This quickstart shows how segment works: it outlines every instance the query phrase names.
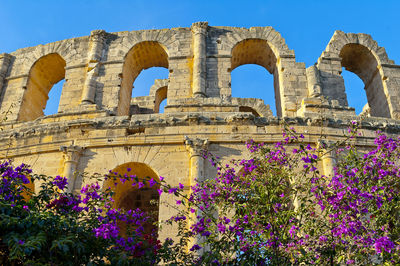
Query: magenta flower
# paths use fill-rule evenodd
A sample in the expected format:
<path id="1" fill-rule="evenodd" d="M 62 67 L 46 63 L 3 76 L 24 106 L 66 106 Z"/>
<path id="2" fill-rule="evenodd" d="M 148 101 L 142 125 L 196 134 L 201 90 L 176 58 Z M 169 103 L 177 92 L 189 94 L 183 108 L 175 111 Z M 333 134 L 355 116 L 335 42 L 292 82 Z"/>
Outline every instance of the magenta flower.
<path id="1" fill-rule="evenodd" d="M 54 178 L 53 184 L 57 186 L 60 190 L 63 190 L 66 186 L 68 184 L 67 179 L 66 177 L 56 176 L 55 180 Z"/>
<path id="2" fill-rule="evenodd" d="M 179 189 L 175 188 L 170 188 L 168 191 L 169 194 L 173 194 L 178 192 L 176 191 Z"/>
<path id="3" fill-rule="evenodd" d="M 95 235 L 96 237 L 100 238 L 100 237 L 105 239 L 114 238 L 118 236 L 119 232 L 118 227 L 114 224 L 103 224 L 98 228 L 94 229 Z"/>
<path id="4" fill-rule="evenodd" d="M 149 184 L 151 188 L 152 187 L 156 184 L 158 183 L 152 178 L 149 180 Z"/>
<path id="5" fill-rule="evenodd" d="M 389 253 L 391 253 L 392 249 L 396 248 L 395 247 L 395 244 L 391 241 L 389 237 L 385 236 L 376 240 L 374 244 L 375 250 L 379 255 L 380 252 L 381 254 L 383 250 Z"/>

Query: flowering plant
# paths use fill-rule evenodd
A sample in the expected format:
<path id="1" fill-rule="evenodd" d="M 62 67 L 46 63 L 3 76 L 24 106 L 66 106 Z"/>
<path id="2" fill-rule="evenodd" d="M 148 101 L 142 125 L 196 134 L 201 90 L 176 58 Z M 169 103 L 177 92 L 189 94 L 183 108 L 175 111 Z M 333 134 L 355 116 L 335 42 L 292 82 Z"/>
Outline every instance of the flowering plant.
<path id="1" fill-rule="evenodd" d="M 161 262 L 172 265 L 260 265 L 337 264 L 362 265 L 380 264 L 391 265 L 400 264 L 400 140 L 378 133 L 373 149 L 361 152 L 357 150 L 357 124 L 353 122 L 349 137 L 341 142 L 328 145 L 322 141 L 319 145 L 306 142 L 302 134 L 298 134 L 291 128 L 284 131 L 283 140 L 273 145 L 248 141 L 249 158 L 234 160 L 229 164 L 222 164 L 218 157 L 206 152 L 202 154 L 216 169 L 216 176 L 201 180 L 188 188 L 181 184 L 172 187 L 162 176 L 159 181 L 112 173 L 105 179 L 120 178 L 114 184 L 127 182 L 138 189 L 154 188 L 159 193 L 175 195 L 177 213 L 165 222 L 178 228 L 178 234 L 159 242 L 156 231 L 149 232 L 145 227 L 154 222 L 149 214 L 139 209 L 116 209 L 113 200 L 113 187 L 103 188 L 99 184 L 105 177 L 95 177 L 94 182 L 82 187 L 80 196 L 66 192 L 67 180 L 59 176 L 54 178 L 36 175 L 24 164 L 14 167 L 8 160 L 0 164 L 0 264 L 20 263 L 69 265 L 91 264 L 95 265 L 112 264 L 154 265 Z M 33 181 L 41 189 L 35 193 L 31 190 Z M 333 168 L 333 160 L 338 161 Z"/>
<path id="2" fill-rule="evenodd" d="M 91 264 L 95 265 L 132 263 L 152 265 L 158 262 L 157 257 L 153 255 L 161 248 L 155 232 L 145 233 L 142 226 L 149 221 L 149 216 L 139 209 L 131 210 L 114 209 L 111 188 L 102 189 L 97 181 L 82 187 L 80 196 L 65 192 L 68 183 L 66 178 L 58 176 L 54 178 L 36 175 L 25 165 L 14 167 L 9 161 L 5 161 L 0 166 L 0 265 L 15 263 L 50 265 L 72 265 Z M 40 190 L 34 194 L 32 190 L 32 183 L 40 184 Z M 124 224 L 128 229 L 122 234 L 120 224 Z"/>
<path id="3" fill-rule="evenodd" d="M 400 211 L 399 207 L 400 193 L 400 139 L 393 139 L 379 133 L 375 141 L 376 147 L 368 152 L 362 153 L 356 150 L 357 124 L 354 122 L 349 130 L 349 137 L 342 141 L 329 146 L 323 142 L 314 146 L 304 142 L 304 135 L 295 133 L 294 129 L 288 129 L 283 133 L 284 139 L 272 146 L 250 141 L 246 145 L 251 155 L 249 159 L 235 160 L 228 165 L 223 165 L 216 156 L 206 152 L 203 157 L 207 159 L 217 168 L 217 176 L 198 183 L 190 188 L 192 194 L 176 202 L 186 207 L 171 221 L 182 224 L 181 228 L 186 228 L 186 234 L 193 239 L 190 251 L 197 252 L 197 264 L 233 265 L 252 264 L 256 265 L 323 264 L 346 264 L 363 265 L 400 263 Z M 328 155 L 333 153 L 338 162 L 331 175 L 324 175 L 320 169 Z"/>

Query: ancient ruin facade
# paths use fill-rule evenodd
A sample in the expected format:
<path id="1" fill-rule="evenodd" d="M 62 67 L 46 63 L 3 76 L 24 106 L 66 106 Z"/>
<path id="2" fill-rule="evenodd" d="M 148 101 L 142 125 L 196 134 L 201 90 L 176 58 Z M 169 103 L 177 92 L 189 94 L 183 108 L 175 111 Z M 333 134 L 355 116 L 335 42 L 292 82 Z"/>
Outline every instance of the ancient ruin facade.
<path id="1" fill-rule="evenodd" d="M 289 48 L 280 34 L 271 27 L 238 28 L 209 26 L 207 22 L 196 22 L 189 28 L 180 28 L 109 33 L 102 30 L 93 30 L 90 35 L 17 50 L 9 54 L 0 54 L 0 110 L 6 118 L 2 123 L 0 156 L 31 165 L 34 172 L 53 176 L 64 175 L 69 179 L 69 191 L 77 193 L 85 181 L 79 173 L 106 174 L 112 169 L 122 173 L 132 167 L 131 173 L 143 178 L 163 176 L 169 184 L 176 186 L 180 183 L 188 186 L 199 180 L 214 176 L 217 172 L 201 155 L 201 150 L 206 149 L 227 162 L 231 159 L 249 157 L 244 144 L 249 138 L 261 142 L 272 143 L 282 138 L 282 121 L 292 126 L 305 135 L 306 142 L 316 145 L 319 141 L 334 141 L 342 139 L 351 120 L 359 120 L 361 127 L 357 141 L 362 150 L 372 147 L 376 129 L 395 135 L 400 132 L 400 69 L 370 35 L 336 32 L 314 65 L 306 67 L 304 63 L 297 62 L 294 51 Z M 273 115 L 269 107 L 263 100 L 254 98 L 233 98 L 231 91 L 231 71 L 244 64 L 258 64 L 273 75 L 277 116 Z M 162 194 L 160 198 L 150 188 L 136 189 L 121 186 L 115 195 L 118 207 L 131 208 L 136 207 L 149 208 L 149 200 L 159 200 L 158 220 L 166 220 L 176 211 L 167 204 L 174 204 L 173 196 Z M 341 73 L 343 67 L 359 76 L 364 83 L 368 104 L 361 116 L 357 116 L 353 108 L 348 106 L 346 91 Z M 152 67 L 163 67 L 169 70 L 169 79 L 155 81 L 148 96 L 132 98 L 132 84 L 142 71 Z M 57 114 L 44 116 L 43 112 L 52 86 L 65 79 Z M 331 173 L 335 160 L 333 155 L 323 158 L 322 167 L 326 174 Z M 173 235 L 173 230 L 161 230 L 159 234 L 161 238 Z M 167 102 L 163 113 L 159 112 L 160 104 L 166 98 Z"/>

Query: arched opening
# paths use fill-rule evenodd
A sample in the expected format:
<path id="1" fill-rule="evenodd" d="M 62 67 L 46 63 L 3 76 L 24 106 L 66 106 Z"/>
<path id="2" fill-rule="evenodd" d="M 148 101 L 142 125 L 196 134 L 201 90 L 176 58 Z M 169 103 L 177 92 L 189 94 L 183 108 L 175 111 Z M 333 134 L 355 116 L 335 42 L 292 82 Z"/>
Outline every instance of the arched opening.
<path id="1" fill-rule="evenodd" d="M 367 47 L 359 44 L 347 44 L 342 49 L 340 53 L 342 67 L 358 76 L 363 82 L 370 109 L 370 115 L 378 117 L 391 117 L 388 102 L 385 94 L 381 76 L 379 72 L 377 59 Z"/>
<path id="2" fill-rule="evenodd" d="M 265 68 L 258 65 L 252 64 L 248 64 L 237 67 L 234 71 L 231 72 L 231 79 L 232 97 L 247 98 L 258 98 L 264 100 L 264 104 L 268 104 L 274 116 L 276 116 L 276 111 L 273 80 L 273 76 L 269 74 Z M 240 107 L 239 112 L 248 112 L 249 110 L 244 107 Z M 252 109 L 252 113 L 254 114 L 254 109 Z"/>
<path id="3" fill-rule="evenodd" d="M 38 60 L 35 63 L 30 70 L 26 90 L 24 94 L 18 118 L 19 121 L 31 121 L 44 115 L 44 110 L 46 107 L 47 102 L 49 98 L 49 93 L 53 86 L 65 78 L 65 70 L 66 62 L 59 54 L 53 53 L 42 57 Z"/>
<path id="4" fill-rule="evenodd" d="M 150 94 L 150 89 L 153 84 L 154 84 L 156 79 L 168 79 L 169 72 L 167 68 L 161 67 L 151 67 L 151 68 L 143 70 L 141 72 L 134 82 L 132 89 L 132 97 L 149 96 Z"/>
<path id="5" fill-rule="evenodd" d="M 159 113 L 164 113 L 164 110 L 167 104 L 167 99 L 166 98 L 160 103 L 159 108 Z"/>
<path id="6" fill-rule="evenodd" d="M 54 85 L 50 91 L 48 96 L 51 101 L 48 101 L 44 110 L 44 115 L 48 115 L 57 114 L 61 96 L 63 86 L 65 82 L 65 79 L 62 79 L 62 80 L 55 84 Z"/>
<path id="7" fill-rule="evenodd" d="M 167 102 L 166 103 L 168 88 L 169 87 L 165 86 L 160 88 L 156 91 L 155 97 L 155 101 L 154 112 L 157 113 L 162 113 L 164 112 L 164 108 Z"/>
<path id="8" fill-rule="evenodd" d="M 115 193 L 113 197 L 114 201 L 114 207 L 126 210 L 135 210 L 139 208 L 142 211 L 147 213 L 150 219 L 144 226 L 143 225 L 145 234 L 149 234 L 153 232 L 157 232 L 158 228 L 156 224 L 158 220 L 159 206 L 159 195 L 157 189 L 159 189 L 159 185 L 160 181 L 158 176 L 150 167 L 143 163 L 133 162 L 129 162 L 121 165 L 112 170 L 112 173 L 118 173 L 118 176 L 129 178 L 135 176 L 145 185 L 139 189 L 139 185 L 134 181 L 127 180 L 127 181 L 119 179 L 116 182 L 113 178 L 109 178 L 104 184 L 105 188 L 111 187 Z M 122 234 L 125 234 L 127 228 L 125 223 L 120 222 L 119 224 Z M 152 186 L 148 183 L 151 179 L 158 183 Z M 147 180 L 144 183 L 143 180 Z"/>
<path id="9" fill-rule="evenodd" d="M 362 113 L 363 109 L 368 102 L 365 91 L 364 90 L 364 84 L 362 80 L 355 74 L 352 72 L 348 71 L 343 68 L 342 72 L 342 76 L 344 80 L 347 95 L 348 105 L 355 108 L 355 111 L 358 116 Z"/>
<path id="10" fill-rule="evenodd" d="M 276 68 L 277 60 L 274 53 L 266 40 L 256 39 L 247 39 L 240 42 L 232 49 L 231 66 L 231 84 L 232 92 L 239 91 L 241 92 L 240 97 L 253 98 L 261 98 L 268 104 L 275 115 L 280 116 L 282 115 L 281 106 L 278 69 Z M 244 75 L 238 74 L 242 71 L 233 71 L 237 68 L 243 65 L 247 65 L 250 64 L 249 66 L 241 67 Z M 271 76 L 264 71 L 266 70 L 274 76 Z M 273 90 L 271 86 L 267 84 L 273 84 Z"/>
<path id="11" fill-rule="evenodd" d="M 135 92 L 132 94 L 132 88 L 134 83 L 136 79 L 143 70 L 148 69 L 154 67 L 162 67 L 168 70 L 168 55 L 165 48 L 157 42 L 153 41 L 144 41 L 134 46 L 126 55 L 124 64 L 123 68 L 122 79 L 121 87 L 119 96 L 118 115 L 129 115 L 130 104 L 132 95 L 133 95 L 138 97 L 140 93 L 136 94 Z M 146 89 L 150 88 L 152 82 Z"/>

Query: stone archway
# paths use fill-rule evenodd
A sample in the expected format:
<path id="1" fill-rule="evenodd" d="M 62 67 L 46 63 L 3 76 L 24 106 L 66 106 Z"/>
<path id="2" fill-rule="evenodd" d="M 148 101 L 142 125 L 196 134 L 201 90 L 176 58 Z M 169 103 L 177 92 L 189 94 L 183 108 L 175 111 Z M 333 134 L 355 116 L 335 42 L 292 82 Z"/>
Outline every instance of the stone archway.
<path id="1" fill-rule="evenodd" d="M 109 179 L 105 181 L 104 188 L 110 187 L 114 192 L 113 198 L 114 202 L 114 207 L 123 209 L 127 211 L 139 209 L 147 214 L 150 219 L 144 226 L 144 233 L 149 234 L 159 229 L 156 224 L 158 221 L 160 196 L 158 192 L 160 180 L 157 174 L 147 164 L 136 162 L 130 162 L 118 166 L 111 171 L 111 175 Z M 119 223 L 123 235 L 126 231 L 126 225 Z M 152 180 L 158 183 L 153 185 L 148 182 Z M 120 177 L 118 178 L 114 180 L 114 177 Z M 138 184 L 138 182 L 142 182 L 142 184 Z M 132 181 L 131 178 L 136 179 Z"/>
<path id="2" fill-rule="evenodd" d="M 52 53 L 42 57 L 35 62 L 30 71 L 29 74 L 26 90 L 23 97 L 18 117 L 18 121 L 31 121 L 44 115 L 43 111 L 49 98 L 48 95 L 53 85 L 65 78 L 65 71 L 66 61 L 57 53 Z"/>
<path id="3" fill-rule="evenodd" d="M 142 70 L 147 69 L 153 67 L 164 67 L 168 69 L 169 65 L 168 58 L 168 54 L 165 47 L 162 46 L 159 42 L 153 41 L 145 41 L 139 43 L 132 47 L 125 57 L 124 62 L 122 73 L 122 79 L 120 91 L 119 95 L 118 114 L 121 115 L 128 115 L 130 106 L 132 90 L 132 86 L 135 80 L 138 76 Z"/>

